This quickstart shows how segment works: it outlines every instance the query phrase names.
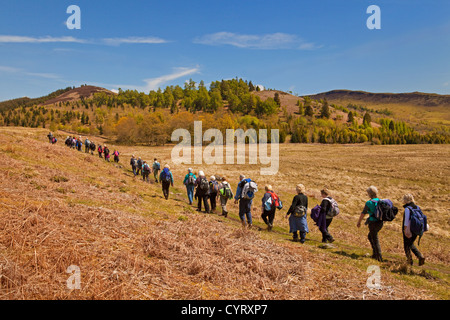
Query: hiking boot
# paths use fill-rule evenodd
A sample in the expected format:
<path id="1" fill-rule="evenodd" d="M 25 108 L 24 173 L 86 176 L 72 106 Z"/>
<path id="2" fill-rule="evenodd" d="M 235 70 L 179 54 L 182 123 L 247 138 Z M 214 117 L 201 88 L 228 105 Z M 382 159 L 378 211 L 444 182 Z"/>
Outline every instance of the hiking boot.
<path id="1" fill-rule="evenodd" d="M 272 224 L 268 224 L 267 232 L 268 230 L 269 232 L 272 231 L 273 225 Z"/>
<path id="2" fill-rule="evenodd" d="M 421 258 L 419 258 L 419 266 L 421 266 L 425 264 L 425 258 L 423 257 Z"/>

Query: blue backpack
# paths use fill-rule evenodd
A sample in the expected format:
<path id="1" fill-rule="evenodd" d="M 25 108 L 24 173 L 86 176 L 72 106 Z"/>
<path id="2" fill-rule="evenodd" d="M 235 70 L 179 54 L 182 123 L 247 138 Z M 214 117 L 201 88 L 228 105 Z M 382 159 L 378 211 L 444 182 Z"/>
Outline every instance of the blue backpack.
<path id="1" fill-rule="evenodd" d="M 162 177 L 163 181 L 169 182 L 171 181 L 170 172 L 168 168 L 164 168 L 162 172 Z"/>
<path id="2" fill-rule="evenodd" d="M 406 207 L 409 209 L 410 213 L 410 229 L 412 234 L 420 237 L 419 238 L 418 244 L 420 244 L 420 239 L 425 231 L 427 230 L 427 217 L 426 217 L 418 206 L 415 207 L 417 208 L 410 207 Z"/>

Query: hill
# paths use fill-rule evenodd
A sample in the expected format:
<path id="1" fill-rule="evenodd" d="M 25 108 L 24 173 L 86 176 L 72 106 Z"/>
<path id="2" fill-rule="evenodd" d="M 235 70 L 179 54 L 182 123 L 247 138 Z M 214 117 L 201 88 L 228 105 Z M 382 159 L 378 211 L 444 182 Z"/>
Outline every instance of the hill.
<path id="1" fill-rule="evenodd" d="M 0 296 L 4 299 L 248 299 L 264 300 L 343 299 L 448 299 L 449 273 L 448 231 L 447 217 L 442 214 L 448 206 L 448 167 L 444 165 L 448 158 L 449 146 L 329 146 L 288 144 L 281 146 L 280 170 L 276 180 L 258 175 L 259 166 L 213 165 L 193 165 L 194 171 L 203 170 L 208 174 L 215 173 L 226 174 L 234 190 L 240 172 L 252 177 L 260 187 L 253 208 L 254 226 L 253 230 L 243 230 L 237 215 L 237 206 L 230 202 L 228 218 L 196 212 L 194 207 L 188 205 L 182 180 L 186 172 L 187 166 L 176 166 L 170 161 L 171 147 L 116 146 L 107 142 L 111 150 L 119 148 L 123 165 L 104 162 L 96 156 L 69 149 L 62 144 L 66 132 L 55 132 L 60 142 L 55 145 L 48 144 L 45 129 L 2 127 L 0 133 Z M 355 223 L 366 198 L 364 187 L 371 184 L 376 171 L 380 191 L 395 201 L 405 192 L 413 190 L 427 214 L 432 228 L 422 239 L 420 249 L 428 258 L 424 267 L 406 267 L 401 238 L 401 218 L 385 225 L 381 233 L 381 244 L 386 262 L 380 263 L 371 259 L 366 227 L 357 230 Z M 310 232 L 304 245 L 292 242 L 284 216 L 286 208 L 276 214 L 274 232 L 266 232 L 258 204 L 264 184 L 271 183 L 288 208 L 294 188 L 299 181 L 306 185 L 311 208 L 320 201 L 319 190 L 326 183 L 340 204 L 342 214 L 333 220 L 330 230 L 337 241 L 330 246 L 322 246 L 320 233 L 309 219 Z M 156 158 L 171 165 L 175 180 L 169 200 L 164 200 L 160 186 L 134 178 L 127 164 L 131 153 L 146 159 Z M 381 267 L 382 289 L 369 289 L 366 285 L 371 264 Z M 68 266 L 80 267 L 81 289 L 67 290 Z M 104 139 L 96 138 L 95 143 L 105 143 Z"/>
<path id="2" fill-rule="evenodd" d="M 99 93 L 104 93 L 108 95 L 115 95 L 115 93 L 104 88 L 99 87 L 95 86 L 85 85 L 84 86 L 78 87 L 64 93 L 54 98 L 47 100 L 41 104 L 46 105 L 57 104 L 62 103 L 78 101 L 86 99 L 93 98 L 94 94 Z"/>
<path id="3" fill-rule="evenodd" d="M 8 110 L 0 111 L 0 125 L 49 128 L 51 132 L 57 129 L 93 135 L 106 135 L 123 144 L 156 144 L 163 145 L 171 141 L 170 137 L 174 130 L 183 128 L 192 131 L 193 122 L 197 120 L 203 121 L 205 130 L 215 127 L 225 133 L 226 128 L 260 129 L 267 128 L 278 129 L 280 133 L 280 142 L 337 144 L 356 143 L 389 144 L 450 143 L 450 114 L 445 103 L 446 96 L 423 94 L 406 95 L 410 98 L 389 98 L 387 94 L 382 94 L 384 98 L 372 98 L 378 94 L 365 93 L 357 100 L 346 101 L 342 100 L 330 101 L 326 98 L 314 99 L 309 96 L 299 97 L 278 90 L 269 90 L 259 91 L 249 82 L 237 78 L 212 82 L 208 90 L 202 81 L 198 84 L 191 80 L 185 84 L 184 89 L 179 86 L 171 86 L 146 93 L 133 90 L 119 90 L 118 95 L 102 88 L 87 85 L 69 90 L 59 95 L 37 101 L 28 101 L 23 105 L 16 103 L 17 107 Z M 434 107 L 411 104 L 401 104 L 397 101 L 419 101 L 417 96 L 422 97 L 422 103 L 443 103 Z M 337 93 L 329 97 L 352 96 L 351 92 Z M 381 104 L 375 106 L 365 104 L 375 100 Z M 386 104 L 382 101 L 395 101 L 395 104 Z"/>

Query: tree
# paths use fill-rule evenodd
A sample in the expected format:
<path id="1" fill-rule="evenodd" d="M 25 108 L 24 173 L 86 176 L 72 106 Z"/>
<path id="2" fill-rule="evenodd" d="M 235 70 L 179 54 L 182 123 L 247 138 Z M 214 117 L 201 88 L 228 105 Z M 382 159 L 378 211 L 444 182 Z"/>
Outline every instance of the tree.
<path id="1" fill-rule="evenodd" d="M 347 122 L 349 123 L 353 123 L 354 119 L 354 116 L 352 111 L 349 111 L 348 113 L 348 117 Z"/>
<path id="2" fill-rule="evenodd" d="M 274 100 L 276 104 L 280 107 L 281 106 L 281 102 L 280 97 L 278 92 L 277 91 L 274 95 Z"/>
<path id="3" fill-rule="evenodd" d="M 371 126 L 371 117 L 369 113 L 367 112 L 366 112 L 363 118 L 363 124 L 366 126 Z"/>
<path id="4" fill-rule="evenodd" d="M 327 103 L 326 99 L 322 105 L 321 111 L 320 113 L 320 117 L 323 118 L 329 119 L 331 115 L 331 112 L 328 105 L 328 101 Z"/>
<path id="5" fill-rule="evenodd" d="M 307 116 L 311 116 L 311 118 L 314 114 L 313 108 L 309 105 L 307 105 L 304 111 L 304 115 Z"/>

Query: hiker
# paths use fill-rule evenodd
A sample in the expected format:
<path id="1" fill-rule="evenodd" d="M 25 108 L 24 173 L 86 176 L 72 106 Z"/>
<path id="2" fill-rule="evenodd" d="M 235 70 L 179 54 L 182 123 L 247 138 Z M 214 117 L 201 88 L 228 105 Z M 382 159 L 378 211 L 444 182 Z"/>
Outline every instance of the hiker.
<path id="1" fill-rule="evenodd" d="M 239 178 L 240 182 L 238 184 L 236 192 L 234 199 L 235 199 L 235 204 L 239 203 L 239 216 L 242 224 L 245 229 L 246 225 L 250 230 L 252 227 L 252 217 L 251 212 L 252 200 L 257 190 L 257 184 L 250 179 L 246 179 L 244 175 L 241 174 Z M 245 219 L 245 218 L 247 218 L 247 223 Z"/>
<path id="2" fill-rule="evenodd" d="M 143 165 L 144 163 L 140 157 L 139 157 L 137 161 L 136 175 L 143 175 L 143 169 L 142 171 Z"/>
<path id="3" fill-rule="evenodd" d="M 114 150 L 113 154 L 114 158 L 114 162 L 117 163 L 119 163 L 119 152 L 116 150 Z"/>
<path id="4" fill-rule="evenodd" d="M 102 156 L 103 150 L 102 146 L 99 144 L 98 148 L 97 152 L 98 150 L 99 158 L 104 158 Z"/>
<path id="5" fill-rule="evenodd" d="M 233 193 L 231 187 L 227 181 L 226 182 L 226 177 L 222 177 L 221 182 L 219 185 L 219 188 L 218 197 L 220 197 L 220 202 L 222 209 L 222 216 L 227 217 L 228 213 L 226 206 L 228 200 L 233 198 Z"/>
<path id="6" fill-rule="evenodd" d="M 297 184 L 296 189 L 297 195 L 293 199 L 292 203 L 286 215 L 286 220 L 289 216 L 289 221 L 290 233 L 293 233 L 293 241 L 296 242 L 304 243 L 306 239 L 306 235 L 309 231 L 307 221 L 308 198 L 305 194 L 305 188 L 303 184 Z M 300 239 L 298 238 L 300 233 Z"/>
<path id="7" fill-rule="evenodd" d="M 375 217 L 377 205 L 380 200 L 377 195 L 378 195 L 378 189 L 374 186 L 370 186 L 366 191 L 370 199 L 366 203 L 357 223 L 357 227 L 360 228 L 362 220 L 367 213 L 369 216 L 365 223 L 368 226 L 369 230 L 368 238 L 371 245 L 373 251 L 372 258 L 381 262 L 383 262 L 381 251 L 381 247 L 379 242 L 378 235 L 383 226 L 383 221 L 379 220 Z"/>
<path id="8" fill-rule="evenodd" d="M 105 145 L 103 149 L 104 154 L 105 156 L 105 160 L 108 162 L 110 162 L 110 152 L 109 148 Z"/>
<path id="9" fill-rule="evenodd" d="M 71 146 L 74 150 L 76 147 L 76 145 L 77 141 L 75 137 L 72 137 L 72 141 Z"/>
<path id="10" fill-rule="evenodd" d="M 49 132 L 49 134 L 47 136 L 49 140 L 49 143 L 52 143 L 53 141 L 53 136 L 52 132 Z"/>
<path id="11" fill-rule="evenodd" d="M 91 142 L 90 141 L 90 145 L 91 155 L 94 155 L 94 151 L 96 150 L 96 146 L 95 143 Z"/>
<path id="12" fill-rule="evenodd" d="M 65 145 L 68 147 L 70 147 L 71 143 L 71 139 L 68 135 L 65 141 Z"/>
<path id="13" fill-rule="evenodd" d="M 417 236 L 421 237 L 423 233 L 428 230 L 428 227 L 426 218 L 423 214 L 420 208 L 415 204 L 414 198 L 411 194 L 407 194 L 403 196 L 404 209 L 405 208 L 402 225 L 403 225 L 402 231 L 403 237 L 404 249 L 406 256 L 408 264 L 413 265 L 413 261 L 411 253 L 411 250 L 419 260 L 419 266 L 421 266 L 425 263 L 425 259 L 421 253 L 414 244 Z M 414 224 L 412 220 L 417 218 L 422 218 L 419 221 L 424 223 L 420 227 L 421 230 L 414 230 L 415 228 Z M 422 220 L 424 216 L 425 220 Z M 419 240 L 420 243 L 420 237 Z"/>
<path id="14" fill-rule="evenodd" d="M 149 182 L 149 174 L 151 173 L 151 169 L 147 162 L 145 161 L 143 161 L 142 169 L 142 173 L 143 181 L 145 181 Z"/>
<path id="15" fill-rule="evenodd" d="M 210 193 L 209 197 L 211 205 L 211 212 L 215 212 L 216 208 L 216 199 L 218 195 L 219 189 L 219 184 L 216 180 L 215 176 L 211 176 L 209 181 Z"/>
<path id="16" fill-rule="evenodd" d="M 76 149 L 81 152 L 82 151 L 82 147 L 83 143 L 81 141 L 81 136 L 80 138 L 76 140 Z"/>
<path id="17" fill-rule="evenodd" d="M 168 164 L 167 164 L 163 167 L 165 168 L 161 171 L 159 179 L 162 185 L 163 194 L 166 200 L 168 199 L 169 195 L 169 189 L 171 185 L 173 188 L 173 177 L 172 173 Z"/>
<path id="18" fill-rule="evenodd" d="M 57 138 L 56 137 L 52 137 L 52 141 L 51 142 L 52 144 L 56 144 L 57 142 Z"/>
<path id="19" fill-rule="evenodd" d="M 157 160 L 156 158 L 155 158 L 152 166 L 154 174 L 155 182 L 158 183 L 158 174 L 161 168 L 160 169 L 160 164 Z"/>
<path id="20" fill-rule="evenodd" d="M 87 138 L 86 137 L 85 144 L 85 153 L 89 153 L 90 147 L 90 143 L 91 143 L 89 139 Z"/>
<path id="21" fill-rule="evenodd" d="M 199 171 L 198 177 L 195 184 L 196 186 L 195 198 L 198 199 L 198 206 L 197 211 L 201 212 L 202 205 L 202 201 L 203 202 L 206 213 L 210 213 L 210 209 L 208 201 L 209 193 L 210 189 L 209 187 L 209 183 L 203 171 Z"/>
<path id="22" fill-rule="evenodd" d="M 320 214 L 325 216 L 325 223 L 321 229 L 320 230 L 322 234 L 322 243 L 327 243 L 327 242 L 331 243 L 335 241 L 331 234 L 329 233 L 328 228 L 331 223 L 333 219 L 332 212 L 332 198 L 330 195 L 330 191 L 326 188 L 325 188 L 321 190 L 321 195 L 323 199 L 320 205 L 321 209 L 319 210 L 321 210 Z"/>
<path id="23" fill-rule="evenodd" d="M 267 231 L 271 231 L 273 227 L 273 223 L 275 215 L 275 212 L 277 208 L 281 209 L 280 203 L 281 203 L 279 198 L 273 191 L 273 189 L 271 185 L 266 185 L 265 187 L 265 191 L 266 191 L 262 199 L 262 213 L 261 217 L 268 227 Z"/>
<path id="24" fill-rule="evenodd" d="M 191 205 L 193 204 L 193 200 L 195 187 L 195 183 L 197 178 L 193 172 L 193 169 L 189 167 L 188 172 L 185 177 L 183 183 L 186 187 L 189 203 Z"/>
<path id="25" fill-rule="evenodd" d="M 130 161 L 130 165 L 131 165 L 134 176 L 135 177 L 136 177 L 137 161 L 134 155 L 133 154 Z"/>

